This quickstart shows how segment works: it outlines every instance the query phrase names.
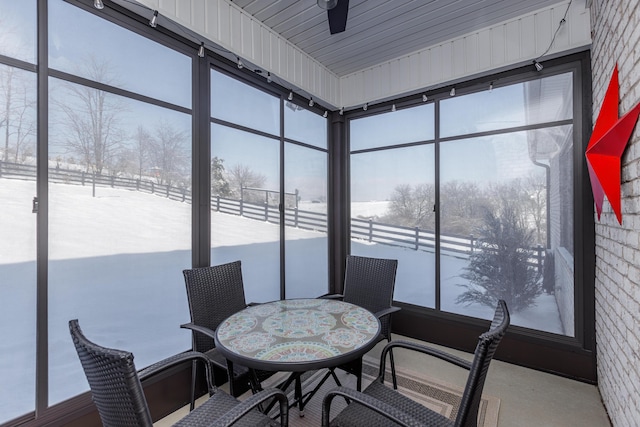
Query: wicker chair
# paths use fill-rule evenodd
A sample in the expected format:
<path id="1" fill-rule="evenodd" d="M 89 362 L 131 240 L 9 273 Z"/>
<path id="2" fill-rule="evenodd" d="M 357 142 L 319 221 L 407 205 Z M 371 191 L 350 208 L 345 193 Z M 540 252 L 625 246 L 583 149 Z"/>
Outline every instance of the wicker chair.
<path id="1" fill-rule="evenodd" d="M 216 350 L 214 340 L 215 330 L 224 319 L 247 307 L 245 300 L 241 266 L 241 260 L 229 263 L 210 267 L 183 270 L 191 319 L 191 322 L 180 326 L 192 330 L 193 350 L 204 354 L 212 365 L 216 374 L 223 373 L 229 378 L 229 393 L 236 398 L 250 388 L 255 392 L 260 390 L 260 382 L 274 373 L 259 371 L 251 371 L 246 367 L 234 364 Z M 192 385 L 191 409 L 195 398 L 197 365 L 194 361 Z"/>
<path id="2" fill-rule="evenodd" d="M 191 351 L 179 354 L 152 365 L 140 371 L 136 371 L 133 353 L 102 347 L 88 340 L 81 331 L 77 319 L 69 321 L 69 329 L 81 363 L 85 372 L 93 398 L 104 427 L 152 427 L 153 423 L 141 383 L 142 381 L 163 370 L 198 358 L 204 359 L 202 354 Z M 207 426 L 215 424 L 217 426 L 266 426 L 288 426 L 288 401 L 286 395 L 278 389 L 268 389 L 252 396 L 243 402 L 239 401 L 213 386 L 209 365 L 205 363 L 210 396 L 209 399 L 177 423 L 176 426 Z M 276 398 L 280 406 L 280 422 L 271 419 L 256 409 L 260 404 L 272 401 Z"/>
<path id="3" fill-rule="evenodd" d="M 399 307 L 393 307 L 392 303 L 397 267 L 397 260 L 364 257 L 349 255 L 346 261 L 346 268 L 343 294 L 326 295 L 321 298 L 328 298 L 341 299 L 346 302 L 360 306 L 374 313 L 381 323 L 381 332 L 379 340 L 386 339 L 391 342 L 391 314 L 399 310 Z M 357 376 L 357 390 L 361 391 L 362 369 L 362 357 L 352 362 L 337 367 Z M 339 386 L 341 384 L 331 369 L 329 374 L 333 375 L 334 379 Z M 398 388 L 395 373 L 392 379 L 394 388 Z M 391 366 L 394 366 L 393 354 L 390 353 Z"/>
<path id="4" fill-rule="evenodd" d="M 362 393 L 343 387 L 338 387 L 331 390 L 323 397 L 322 426 L 342 427 L 349 426 L 447 426 L 476 427 L 481 396 L 489 366 L 497 347 L 505 333 L 510 321 L 509 313 L 505 302 L 500 300 L 496 309 L 489 331 L 480 335 L 472 363 L 434 348 L 410 342 L 394 341 L 386 345 L 381 354 L 379 376 Z M 394 390 L 384 385 L 384 374 L 386 366 L 386 354 L 395 347 L 413 350 L 436 357 L 468 370 L 469 374 L 455 420 L 455 422 L 427 408 Z M 337 396 L 343 396 L 351 403 L 329 423 L 331 402 Z"/>

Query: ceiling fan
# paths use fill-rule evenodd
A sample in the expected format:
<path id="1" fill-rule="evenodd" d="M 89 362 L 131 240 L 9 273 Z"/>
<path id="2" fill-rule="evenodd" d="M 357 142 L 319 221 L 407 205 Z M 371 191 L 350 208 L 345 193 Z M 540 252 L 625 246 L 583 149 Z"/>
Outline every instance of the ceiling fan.
<path id="1" fill-rule="evenodd" d="M 320 8 L 327 10 L 327 15 L 331 34 L 336 34 L 345 31 L 349 6 L 349 0 L 317 0 L 317 3 Z"/>

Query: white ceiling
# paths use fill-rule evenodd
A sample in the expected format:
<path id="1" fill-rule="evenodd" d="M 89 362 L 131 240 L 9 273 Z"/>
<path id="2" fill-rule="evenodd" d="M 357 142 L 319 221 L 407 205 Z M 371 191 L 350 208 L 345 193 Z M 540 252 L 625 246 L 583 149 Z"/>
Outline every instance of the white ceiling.
<path id="1" fill-rule="evenodd" d="M 325 66 L 339 77 L 352 73 L 461 35 L 561 2 L 560 0 L 350 0 L 346 32 L 330 35 L 326 12 L 318 7 L 315 0 L 230 0 L 235 4 Z"/>

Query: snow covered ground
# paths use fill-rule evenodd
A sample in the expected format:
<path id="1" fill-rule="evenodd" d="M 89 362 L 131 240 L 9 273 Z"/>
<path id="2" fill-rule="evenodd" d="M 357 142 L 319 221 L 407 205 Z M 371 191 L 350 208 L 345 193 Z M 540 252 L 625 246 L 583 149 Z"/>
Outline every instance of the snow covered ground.
<path id="1" fill-rule="evenodd" d="M 83 330 L 90 338 L 102 344 L 133 351 L 139 368 L 190 347 L 191 335 L 177 326 L 189 320 L 182 270 L 191 266 L 191 205 L 144 193 L 99 187 L 94 198 L 89 187 L 53 183 L 50 188 L 48 288 L 50 405 L 88 389 L 68 332 L 67 321 L 77 317 Z M 0 179 L 0 385 L 0 423 L 31 410 L 34 406 L 36 273 L 35 265 L 36 215 L 31 213 L 32 199 L 36 193 L 35 182 Z M 242 259 L 247 301 L 265 301 L 279 298 L 276 287 L 265 289 L 264 283 L 276 282 L 279 275 L 279 235 L 277 225 L 225 214 L 213 213 L 213 264 Z M 430 307 L 435 306 L 435 259 L 432 253 L 352 241 L 352 254 L 399 259 L 395 300 Z M 319 233 L 287 228 L 287 284 L 304 283 L 287 294 L 294 297 L 316 296 L 326 291 L 326 235 Z M 463 290 L 459 273 L 466 263 L 464 259 L 442 256 L 442 310 L 488 319 L 494 310 L 480 305 L 461 306 L 454 300 Z M 553 295 L 542 295 L 533 307 L 512 315 L 512 324 L 562 334 L 557 307 Z M 370 216 L 383 214 L 388 202 L 369 202 L 352 205 L 352 216 Z M 324 204 L 308 203 L 299 208 L 325 210 Z M 310 278 L 320 278 L 313 285 Z"/>

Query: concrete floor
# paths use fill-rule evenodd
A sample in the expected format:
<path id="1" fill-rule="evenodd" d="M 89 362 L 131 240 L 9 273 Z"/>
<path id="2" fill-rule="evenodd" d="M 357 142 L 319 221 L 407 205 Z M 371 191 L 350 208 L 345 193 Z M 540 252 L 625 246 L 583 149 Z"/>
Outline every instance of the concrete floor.
<path id="1" fill-rule="evenodd" d="M 611 425 L 596 386 L 545 373 L 499 361 L 493 360 L 490 367 L 483 393 L 500 399 L 498 427 L 526 427 L 530 426 L 541 427 L 607 427 Z M 466 380 L 466 371 L 432 357 L 400 351 L 393 351 L 397 366 L 402 366 L 463 388 Z M 156 423 L 156 427 L 170 425 L 186 414 L 186 409 Z M 473 358 L 471 354 L 435 346 L 469 360 Z M 368 355 L 377 358 L 385 343 L 379 343 Z M 413 340 L 395 335 L 393 339 Z"/>

